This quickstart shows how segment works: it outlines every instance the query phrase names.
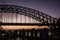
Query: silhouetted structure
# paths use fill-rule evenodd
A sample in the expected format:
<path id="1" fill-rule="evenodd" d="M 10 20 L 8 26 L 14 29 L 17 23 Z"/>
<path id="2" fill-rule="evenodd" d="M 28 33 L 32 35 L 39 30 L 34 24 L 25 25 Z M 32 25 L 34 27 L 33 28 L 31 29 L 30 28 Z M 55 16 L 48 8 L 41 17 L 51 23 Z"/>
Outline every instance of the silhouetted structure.
<path id="1" fill-rule="evenodd" d="M 39 25 L 37 26 L 46 25 L 49 27 L 51 28 L 49 29 L 34 29 L 34 28 L 31 30 L 26 30 L 28 29 L 24 30 L 25 29 L 20 30 L 16 30 L 12 31 L 14 30 L 9 31 L 11 30 L 4 31 L 6 30 L 1 31 L 0 29 L 0 35 L 2 36 L 4 35 L 5 39 L 7 36 L 9 40 L 10 39 L 14 38 L 14 40 L 16 40 L 17 37 L 20 37 L 23 39 L 21 40 L 26 40 L 24 39 L 31 40 L 38 40 L 36 39 L 41 40 L 54 40 L 58 39 L 58 34 L 57 36 L 58 33 L 56 29 L 57 25 L 56 24 L 55 26 L 56 22 L 59 24 L 60 24 L 59 21 L 60 19 L 57 21 L 57 19 L 50 16 L 42 12 L 29 8 L 21 6 L 9 5 L 4 5 L 0 4 L 0 25 Z M 0 37 L 0 38 L 4 38 L 2 37 Z M 3 33 L 4 33 L 5 34 L 3 34 Z M 1 35 L 1 34 L 2 34 L 3 35 Z M 8 35 L 5 35 L 6 34 Z M 19 39 L 20 38 L 18 38 L 18 39 Z"/>

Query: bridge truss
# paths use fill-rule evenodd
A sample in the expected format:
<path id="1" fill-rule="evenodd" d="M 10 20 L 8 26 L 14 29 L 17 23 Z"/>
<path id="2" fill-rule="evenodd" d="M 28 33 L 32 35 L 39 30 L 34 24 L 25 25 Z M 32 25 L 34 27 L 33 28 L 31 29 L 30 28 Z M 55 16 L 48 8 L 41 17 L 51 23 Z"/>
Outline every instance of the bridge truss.
<path id="1" fill-rule="evenodd" d="M 15 5 L 0 5 L 0 22 L 2 22 L 2 23 L 25 23 L 26 24 L 26 23 L 38 23 L 38 24 L 56 24 L 57 20 L 56 18 L 54 18 L 42 12 L 32 9 L 31 8 L 23 7 L 23 6 L 15 6 Z M 14 20 L 16 20 L 15 22 L 12 22 L 13 17 L 11 20 L 11 22 L 8 22 L 8 19 L 6 20 L 3 19 L 3 18 L 6 17 L 7 18 L 8 16 L 11 17 L 11 16 L 14 16 L 15 18 Z M 18 18 L 18 16 L 20 16 L 21 18 L 20 21 L 24 20 L 25 22 L 17 22 L 19 20 Z M 31 22 L 31 19 L 33 19 L 34 22 Z M 24 18 L 21 15 L 24 15 Z M 25 17 L 28 16 L 28 18 Z M 29 20 L 29 22 L 26 21 Z M 5 17 L 4 15 L 6 15 Z M 2 20 L 4 20 L 3 22 Z M 19 15 L 19 14 L 21 14 Z M 28 18 L 30 18 L 28 19 Z M 35 20 L 37 20 L 35 21 Z M 7 14 L 7 15 L 6 14 Z M 9 15 L 10 15 L 10 16 Z M 14 15 L 15 15 L 15 16 Z M 3 16 L 4 16 L 4 17 Z M 3 17 L 3 18 L 2 18 Z M 23 18 L 23 19 L 22 18 Z M 25 19 L 24 18 L 25 18 Z M 17 19 L 18 19 L 18 20 Z M 22 20 L 21 20 L 22 19 Z M 38 22 L 37 22 L 38 21 Z"/>
<path id="2" fill-rule="evenodd" d="M 15 6 L 15 5 L 2 5 L 2 4 L 0 4 L 0 27 L 1 25 L 38 25 L 38 26 L 41 26 L 41 25 L 49 25 L 50 26 L 50 24 L 56 24 L 57 20 L 56 18 L 52 17 L 51 16 L 44 13 L 33 9 L 35 9 L 27 8 L 27 7 L 23 7 L 23 6 Z M 47 30 L 48 32 L 47 33 L 50 31 L 52 32 L 51 28 L 50 30 L 49 29 L 45 29 L 43 30 L 43 29 L 37 29 L 37 30 L 33 29 L 32 30 L 19 30 L 18 32 L 20 32 L 20 36 L 23 34 L 23 38 L 27 32 L 27 36 L 29 36 L 30 33 L 30 36 L 32 36 L 33 37 L 34 36 L 34 37 L 39 37 L 40 38 L 40 33 L 42 33 L 44 31 L 45 32 Z M 57 27 L 54 25 L 52 27 Z M 16 32 L 16 35 L 17 35 L 17 32 Z M 41 32 L 40 30 L 42 30 Z M 38 36 L 39 33 L 39 36 Z M 45 30 L 45 31 L 44 30 Z M 49 30 L 49 31 L 48 31 Z M 55 32 L 55 31 L 54 31 Z M 10 35 L 10 34 L 9 34 Z M 43 34 L 42 34 L 43 35 Z M 53 35 L 53 34 L 52 34 Z M 35 36 L 34 36 L 35 35 Z"/>

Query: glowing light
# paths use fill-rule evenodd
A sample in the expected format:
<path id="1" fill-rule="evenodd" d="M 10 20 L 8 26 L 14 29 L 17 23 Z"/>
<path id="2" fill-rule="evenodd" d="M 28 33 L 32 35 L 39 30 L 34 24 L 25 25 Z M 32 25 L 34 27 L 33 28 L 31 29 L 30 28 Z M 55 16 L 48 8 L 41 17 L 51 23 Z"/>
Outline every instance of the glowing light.
<path id="1" fill-rule="evenodd" d="M 50 28 L 47 26 L 13 26 L 5 25 L 7 26 L 3 26 L 1 27 L 5 30 L 16 30 L 27 29 L 34 29 L 32 28 L 36 29 L 40 29 L 39 28 L 41 29 L 46 28 Z"/>

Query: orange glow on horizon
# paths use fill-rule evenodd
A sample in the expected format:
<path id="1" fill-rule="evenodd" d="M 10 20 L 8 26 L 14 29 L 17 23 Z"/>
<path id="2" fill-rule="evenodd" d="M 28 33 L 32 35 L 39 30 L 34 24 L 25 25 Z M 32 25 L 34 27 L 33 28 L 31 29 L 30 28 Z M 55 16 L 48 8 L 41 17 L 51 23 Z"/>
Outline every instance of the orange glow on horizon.
<path id="1" fill-rule="evenodd" d="M 47 26 L 13 26 L 5 25 L 7 26 L 2 26 L 3 30 L 16 30 L 27 29 L 34 29 L 32 28 L 36 29 L 40 29 L 39 28 L 41 29 L 46 28 L 50 28 Z"/>

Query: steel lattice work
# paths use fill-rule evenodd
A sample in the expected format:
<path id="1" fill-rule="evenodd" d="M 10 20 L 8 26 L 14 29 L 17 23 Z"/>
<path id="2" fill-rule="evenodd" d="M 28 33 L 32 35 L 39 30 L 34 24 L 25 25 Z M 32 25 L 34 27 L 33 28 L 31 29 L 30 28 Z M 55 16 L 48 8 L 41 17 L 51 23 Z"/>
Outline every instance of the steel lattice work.
<path id="1" fill-rule="evenodd" d="M 50 16 L 42 12 L 29 8 L 26 7 L 23 7 L 23 6 L 15 6 L 15 5 L 2 5 L 0 4 L 0 22 L 2 22 L 2 23 L 39 23 L 39 24 L 51 24 L 52 22 L 53 24 L 56 23 L 57 19 Z M 15 22 L 12 22 L 13 16 L 15 17 L 15 19 L 14 18 Z M 21 19 L 19 20 L 19 18 L 18 18 L 18 14 L 21 17 Z M 9 18 L 9 20 L 11 20 L 11 22 L 8 22 L 8 20 L 7 20 Z M 28 16 L 29 19 L 26 19 L 26 16 Z M 5 20 L 4 17 L 6 17 L 7 19 L 6 19 L 6 22 Z M 31 22 L 31 18 L 34 22 Z M 23 15 L 24 16 L 24 18 L 21 15 Z M 9 17 L 11 17 L 12 19 L 10 19 Z M 21 22 L 23 20 L 24 22 Z M 26 21 L 28 20 L 29 22 Z M 4 16 L 4 15 L 6 15 Z M 19 21 L 21 21 L 19 22 Z M 9 15 L 10 15 L 10 16 Z M 14 15 L 15 15 L 15 16 Z M 9 16 L 9 17 L 8 16 Z M 11 16 L 12 16 L 12 17 Z M 7 18 L 8 17 L 8 18 Z M 22 18 L 23 18 L 23 19 Z M 22 20 L 21 20 L 22 19 Z M 24 19 L 24 20 L 23 19 Z M 3 21 L 4 20 L 4 21 Z M 37 22 L 38 21 L 38 22 Z"/>
<path id="2" fill-rule="evenodd" d="M 25 37 L 29 39 L 31 37 L 31 39 L 33 38 L 34 40 L 39 39 L 40 40 L 40 39 L 46 39 L 47 40 L 49 39 L 49 40 L 52 40 L 59 37 L 58 36 L 56 36 L 58 33 L 56 32 L 56 30 L 55 30 L 58 26 L 55 25 L 57 21 L 57 19 L 52 17 L 42 12 L 29 8 L 26 7 L 23 7 L 23 6 L 15 6 L 15 5 L 2 5 L 0 4 L 0 29 L 4 29 L 4 27 L 7 28 L 8 27 L 9 28 L 9 24 L 11 29 L 11 31 L 9 31 L 9 29 L 8 29 L 8 31 L 5 30 L 0 31 L 1 33 L 0 33 L 1 35 L 0 35 L 1 37 L 0 37 L 2 39 L 3 38 L 4 39 L 5 38 L 5 35 L 9 35 L 9 36 L 6 36 L 7 38 L 9 38 L 9 39 L 12 38 L 13 39 L 13 38 L 16 38 L 16 36 L 23 37 L 24 39 Z M 44 24 L 46 25 L 46 27 L 44 29 L 41 29 L 41 27 L 43 28 Z M 33 25 L 33 26 L 25 26 L 25 25 L 28 25 L 29 24 L 29 25 Z M 29 27 L 29 29 L 31 28 L 31 30 L 28 30 L 28 28 L 25 27 Z M 24 25 L 24 28 L 21 28 L 21 27 L 23 27 L 23 26 L 20 25 Z M 18 24 L 19 26 L 14 26 Z M 36 24 L 38 24 L 38 26 L 35 26 Z M 21 28 L 21 29 L 17 29 L 17 27 L 19 28 Z M 13 27 L 15 30 L 12 30 Z M 54 24 L 54 25 L 50 25 L 50 24 Z M 41 26 L 43 24 L 43 26 Z M 5 27 L 4 25 L 6 25 Z M 34 25 L 35 27 L 33 27 Z M 48 29 L 46 27 L 48 27 Z M 26 28 L 25 30 L 24 28 Z M 53 39 L 51 39 L 52 37 Z M 5 24 L 3 25 L 3 24 Z M 5 32 L 3 33 L 3 32 Z M 54 38 L 54 37 L 56 37 Z M 7 25 L 6 24 L 7 24 Z M 10 24 L 11 24 L 11 25 Z M 24 24 L 25 24 L 25 25 Z M 41 25 L 40 25 L 41 24 Z M 46 24 L 47 24 L 47 25 Z M 49 25 L 48 24 L 49 24 Z M 40 27 L 41 26 L 41 27 Z M 22 30 L 21 30 L 22 29 Z M 4 37 L 4 38 L 3 38 Z M 15 40 L 15 39 L 14 40 Z"/>

